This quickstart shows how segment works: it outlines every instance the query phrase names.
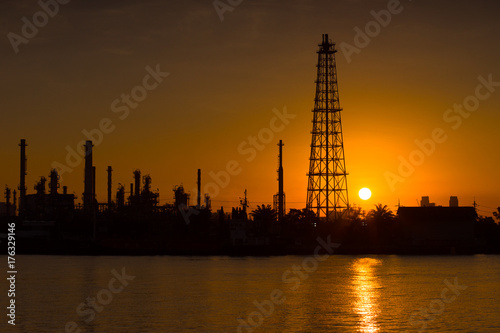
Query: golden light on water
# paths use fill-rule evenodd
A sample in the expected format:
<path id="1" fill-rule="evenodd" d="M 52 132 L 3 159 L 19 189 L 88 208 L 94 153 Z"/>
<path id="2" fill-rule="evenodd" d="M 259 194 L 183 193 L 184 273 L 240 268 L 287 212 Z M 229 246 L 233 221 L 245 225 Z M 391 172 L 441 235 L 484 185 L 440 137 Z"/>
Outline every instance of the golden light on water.
<path id="1" fill-rule="evenodd" d="M 379 332 L 380 329 L 377 321 L 377 317 L 379 312 L 379 300 L 380 294 L 379 290 L 380 286 L 377 275 L 375 273 L 376 266 L 381 264 L 381 260 L 370 258 L 361 258 L 355 260 L 352 265 L 353 274 L 352 281 L 353 294 L 355 298 L 354 305 L 353 303 L 355 313 L 359 316 L 359 331 L 370 333 Z"/>

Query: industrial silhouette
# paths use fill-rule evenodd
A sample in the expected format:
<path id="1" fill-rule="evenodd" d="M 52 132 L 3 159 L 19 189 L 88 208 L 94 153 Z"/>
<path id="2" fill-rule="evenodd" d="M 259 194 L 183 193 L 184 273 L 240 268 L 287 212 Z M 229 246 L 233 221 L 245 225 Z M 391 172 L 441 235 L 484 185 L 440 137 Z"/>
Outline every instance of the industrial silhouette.
<path id="1" fill-rule="evenodd" d="M 313 115 L 312 135 L 306 207 L 316 213 L 318 217 L 324 216 L 328 222 L 333 214 L 333 221 L 338 221 L 346 211 L 349 206 L 347 187 L 347 175 L 345 164 L 341 116 L 341 108 L 339 102 L 339 98 L 335 57 L 335 44 L 328 39 L 328 35 L 324 33 L 322 44 L 319 44 L 315 101 Z"/>
<path id="2" fill-rule="evenodd" d="M 105 202 L 98 202 L 96 195 L 96 169 L 94 165 L 94 147 L 91 141 L 85 141 L 84 188 L 81 204 L 75 204 L 76 197 L 64 186 L 61 194 L 58 173 L 55 168 L 49 172 L 49 192 L 46 193 L 47 178 L 42 177 L 35 183 L 35 194 L 27 194 L 26 180 L 27 170 L 26 139 L 20 139 L 20 156 L 19 206 L 17 211 L 17 193 L 6 186 L 4 203 L 0 201 L 0 224 L 6 229 L 8 222 L 16 225 L 16 252 L 40 254 L 197 254 L 261 255 L 282 254 L 309 254 L 316 248 L 318 237 L 340 243 L 339 253 L 500 253 L 500 227 L 490 218 L 478 217 L 475 207 L 460 207 L 456 196 L 450 197 L 449 207 L 437 206 L 424 196 L 419 207 L 399 207 L 396 216 L 386 206 L 378 205 L 366 215 L 359 207 L 349 207 L 345 163 L 335 58 L 335 45 L 324 35 L 318 54 L 318 64 L 306 209 L 286 211 L 283 157 L 283 141 L 279 139 L 278 168 L 278 193 L 273 196 L 273 205 L 262 205 L 248 213 L 249 202 L 246 189 L 238 207 L 232 207 L 230 214 L 222 208 L 212 211 L 210 196 L 206 193 L 202 204 L 202 169 L 197 169 L 197 184 L 196 203 L 190 206 L 190 196 L 181 185 L 173 187 L 173 203 L 159 204 L 159 192 L 151 189 L 152 178 L 137 169 L 132 172 L 133 180 L 127 193 L 123 184 L 117 183 L 115 198 L 113 202 L 113 167 L 107 166 L 107 196 Z M 7 250 L 7 232 L 0 232 L 0 248 Z M 495 217 L 500 220 L 500 207 Z"/>

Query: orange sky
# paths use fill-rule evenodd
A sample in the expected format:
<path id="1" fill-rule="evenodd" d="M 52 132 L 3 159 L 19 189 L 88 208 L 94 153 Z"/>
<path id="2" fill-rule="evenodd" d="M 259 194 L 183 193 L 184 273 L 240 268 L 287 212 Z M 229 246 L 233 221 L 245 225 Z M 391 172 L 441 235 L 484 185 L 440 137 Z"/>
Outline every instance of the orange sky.
<path id="1" fill-rule="evenodd" d="M 161 204 L 172 201 L 174 185 L 183 184 L 188 191 L 195 188 L 197 168 L 201 168 L 204 186 L 211 180 L 210 172 L 217 173 L 225 169 L 229 161 L 236 161 L 241 169 L 212 200 L 212 206 L 234 207 L 246 188 L 252 208 L 261 203 L 270 203 L 277 190 L 277 141 L 284 141 L 284 167 L 287 208 L 305 208 L 311 123 L 316 74 L 317 46 L 325 32 L 337 43 L 337 63 L 350 201 L 368 209 L 380 201 L 394 210 L 399 199 L 402 205 L 416 205 L 421 196 L 429 195 L 432 202 L 446 206 L 450 195 L 457 195 L 461 205 L 471 205 L 476 199 L 482 214 L 489 215 L 500 203 L 498 166 L 500 86 L 479 87 L 481 100 L 474 96 L 481 77 L 500 83 L 498 4 L 492 1 L 403 1 L 399 4 L 393 1 L 245 1 L 219 16 L 212 2 L 136 1 L 71 2 L 60 6 L 58 13 L 15 51 L 8 37 L 10 31 L 21 36 L 24 16 L 31 21 L 40 8 L 37 1 L 11 1 L 0 4 L 2 36 L 1 51 L 2 128 L 0 152 L 1 162 L 0 185 L 18 186 L 19 180 L 19 140 L 25 138 L 28 144 L 28 193 L 33 193 L 33 186 L 40 176 L 47 177 L 54 162 L 66 163 L 66 146 L 76 149 L 79 142 L 86 139 L 81 130 L 97 129 L 102 119 L 109 119 L 113 128 L 95 148 L 94 163 L 97 169 L 97 195 L 100 202 L 106 199 L 106 166 L 114 168 L 114 192 L 119 182 L 128 189 L 134 168 L 151 175 L 154 189 L 159 188 Z M 386 178 L 387 171 L 397 175 L 401 157 L 407 160 L 418 148 L 415 141 L 428 139 L 435 128 L 440 128 L 447 137 L 406 177 L 391 188 Z M 147 65 L 154 70 L 158 64 L 161 72 L 169 72 L 123 120 L 124 111 L 113 112 L 112 102 L 143 84 Z M 249 161 L 250 154 L 241 154 L 238 147 L 270 125 L 275 109 L 281 112 L 284 108 L 295 117 Z M 83 167 L 82 163 L 62 175 L 64 184 L 80 198 L 83 191 Z M 357 26 L 363 32 L 368 24 L 373 30 L 369 41 L 347 58 L 340 45 L 356 45 Z M 475 97 L 479 103 L 476 110 L 463 117 L 449 110 L 454 104 L 473 103 Z M 394 11 L 385 27 L 374 23 L 374 14 L 389 7 Z M 361 186 L 372 189 L 372 198 L 362 203 L 357 194 Z M 151 87 L 155 80 L 145 82 Z"/>

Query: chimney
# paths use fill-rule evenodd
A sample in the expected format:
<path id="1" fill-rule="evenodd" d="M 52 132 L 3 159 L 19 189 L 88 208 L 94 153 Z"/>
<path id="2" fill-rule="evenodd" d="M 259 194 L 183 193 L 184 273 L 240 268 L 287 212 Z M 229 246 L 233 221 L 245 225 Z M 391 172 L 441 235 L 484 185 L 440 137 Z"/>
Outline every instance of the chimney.
<path id="1" fill-rule="evenodd" d="M 94 190 L 94 174 L 92 150 L 93 145 L 92 141 L 88 140 L 85 145 L 85 158 L 84 181 L 84 210 L 92 210 L 93 201 L 94 197 L 93 198 Z"/>
<path id="2" fill-rule="evenodd" d="M 20 193 L 19 212 L 20 218 L 24 218 L 25 209 L 26 201 L 26 185 L 25 181 L 27 173 L 26 166 L 27 159 L 26 156 L 26 148 L 27 144 L 25 139 L 21 139 L 21 143 L 18 145 L 21 147 L 20 156 L 20 183 L 19 187 Z"/>
<path id="3" fill-rule="evenodd" d="M 111 209 L 112 203 L 112 167 L 110 166 L 108 166 L 107 171 L 108 176 L 107 189 L 107 195 L 108 205 L 108 209 Z"/>
<path id="4" fill-rule="evenodd" d="M 283 145 L 282 140 L 280 140 L 278 146 L 279 144 L 279 158 L 278 179 L 279 183 L 278 200 L 278 221 L 282 221 L 284 214 L 284 178 L 283 174 L 282 155 L 282 149 Z"/>
<path id="5" fill-rule="evenodd" d="M 197 199 L 197 209 L 200 209 L 201 205 L 201 169 L 198 169 L 198 177 L 197 184 L 198 188 Z"/>

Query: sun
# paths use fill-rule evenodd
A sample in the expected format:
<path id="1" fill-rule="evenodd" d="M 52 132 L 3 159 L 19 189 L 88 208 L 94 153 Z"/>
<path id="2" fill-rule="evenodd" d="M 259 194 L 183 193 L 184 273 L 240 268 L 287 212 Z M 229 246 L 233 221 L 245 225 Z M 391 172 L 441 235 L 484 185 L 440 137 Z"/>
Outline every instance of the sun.
<path id="1" fill-rule="evenodd" d="M 371 196 L 371 191 L 370 189 L 365 187 L 359 190 L 359 197 L 363 200 L 368 200 Z"/>

